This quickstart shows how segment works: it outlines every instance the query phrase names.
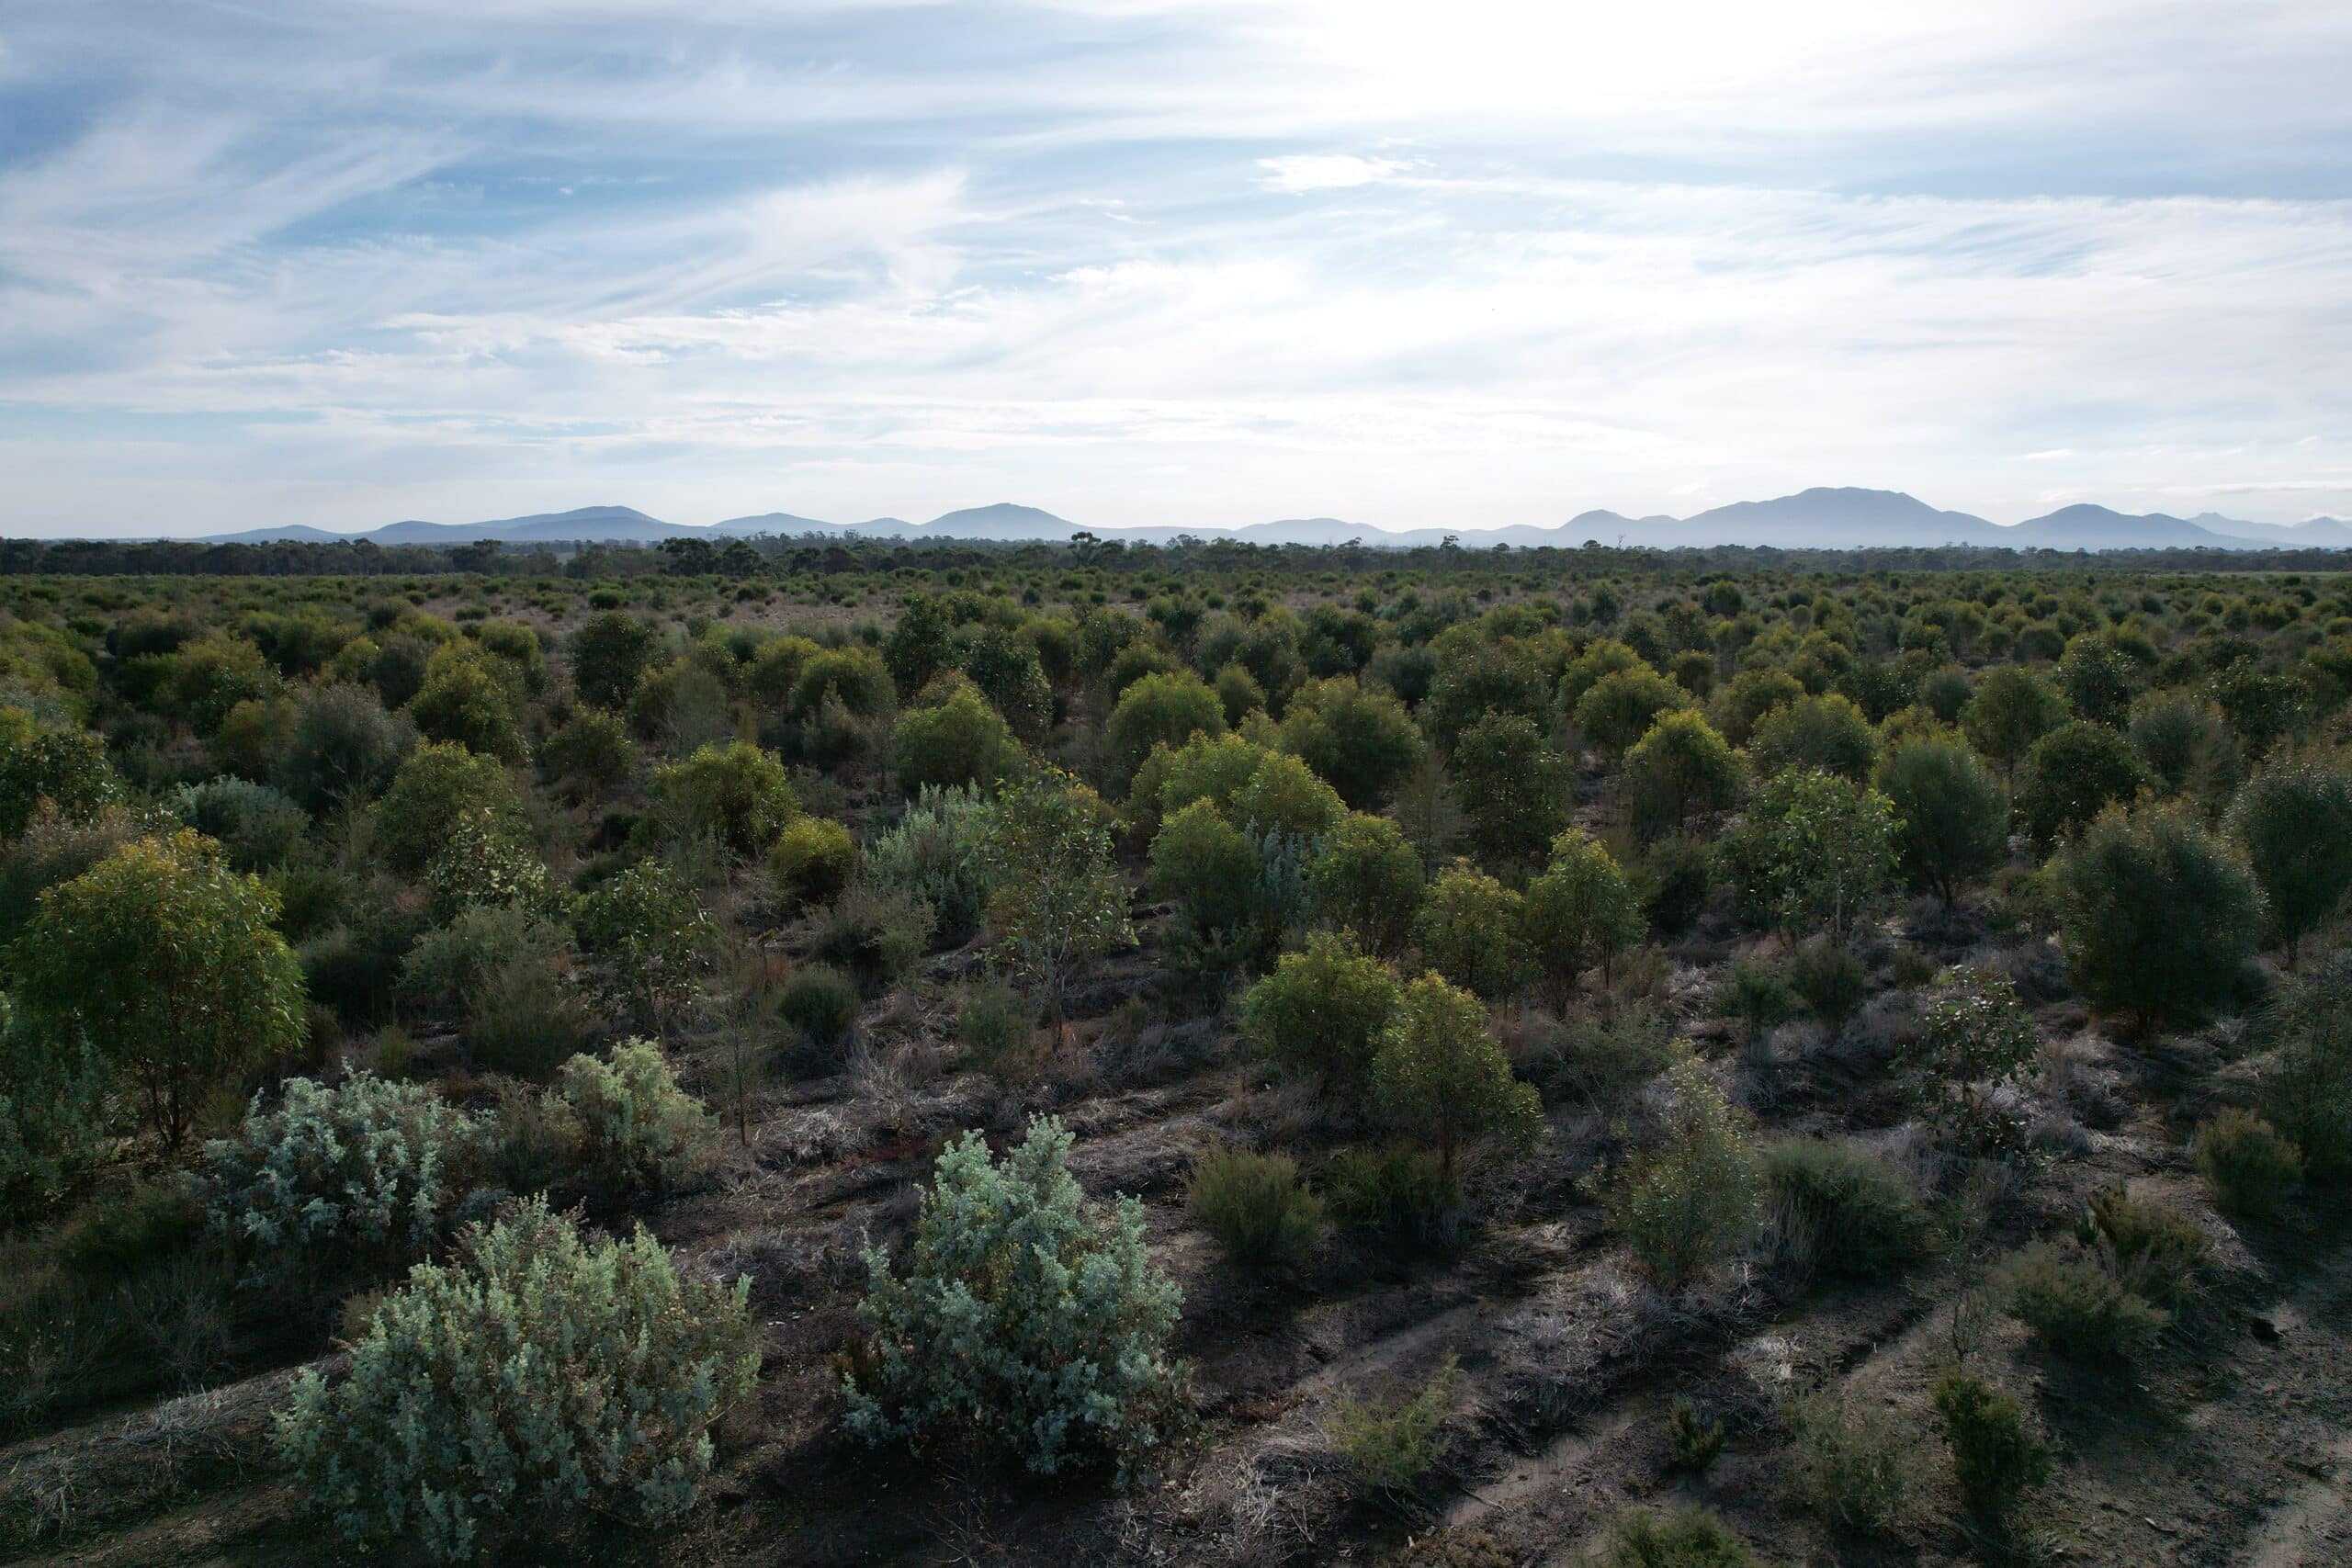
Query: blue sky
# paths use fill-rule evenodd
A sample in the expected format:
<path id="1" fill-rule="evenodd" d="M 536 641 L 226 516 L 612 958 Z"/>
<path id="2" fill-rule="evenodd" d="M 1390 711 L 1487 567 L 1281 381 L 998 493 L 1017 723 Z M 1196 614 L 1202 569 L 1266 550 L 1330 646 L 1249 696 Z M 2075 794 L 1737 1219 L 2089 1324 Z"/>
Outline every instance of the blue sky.
<path id="1" fill-rule="evenodd" d="M 617 502 L 685 523 L 776 510 L 843 521 L 1019 499 L 1089 524 L 1222 525 L 1323 513 L 1393 527 L 1557 523 L 1589 506 L 1678 513 L 1823 483 L 1885 486 L 2009 522 L 2075 501 L 2287 522 L 2352 508 L 2352 6 L 2332 0 L 1579 5 L 1374 0 L 1074 0 L 1035 6 L 724 0 L 8 0 L 0 28 L 0 531 L 147 533 L 477 518 Z"/>

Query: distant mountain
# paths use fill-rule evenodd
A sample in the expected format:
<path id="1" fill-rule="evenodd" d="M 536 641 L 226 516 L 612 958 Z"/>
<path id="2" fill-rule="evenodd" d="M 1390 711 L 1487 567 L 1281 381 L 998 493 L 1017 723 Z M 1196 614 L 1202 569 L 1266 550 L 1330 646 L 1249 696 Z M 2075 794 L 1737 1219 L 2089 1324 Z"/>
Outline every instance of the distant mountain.
<path id="1" fill-rule="evenodd" d="M 1230 529 L 1174 525 L 1092 530 L 1105 539 L 1161 543 L 1187 535 L 1282 547 L 1322 547 L 1353 544 L 1395 547 L 1433 547 L 1450 537 L 1469 550 L 1498 546 L 1577 547 L 1587 542 L 1668 548 L 1727 545 L 1798 549 L 1973 546 L 2065 551 L 2184 548 L 2352 548 L 2352 523 L 2324 517 L 2296 525 L 2255 524 L 2208 512 L 2189 520 L 2159 513 L 2129 514 L 2091 503 L 2075 504 L 2018 525 L 2003 525 L 1966 513 L 1939 510 L 1905 492 L 1856 488 L 1815 488 L 1776 499 L 1726 504 L 1681 519 L 1662 515 L 1633 518 L 1607 510 L 1586 511 L 1557 525 L 1391 531 L 1329 516 L 1284 519 Z M 737 517 L 705 527 L 667 523 L 626 506 L 611 505 L 469 524 L 401 521 L 356 536 L 300 525 L 216 536 L 212 542 L 326 541 L 364 537 L 386 545 L 450 545 L 492 539 L 518 543 L 631 542 L 774 536 L 1062 542 L 1087 529 L 1038 507 L 1007 502 L 949 512 L 922 524 L 889 516 L 841 525 L 781 511 Z"/>

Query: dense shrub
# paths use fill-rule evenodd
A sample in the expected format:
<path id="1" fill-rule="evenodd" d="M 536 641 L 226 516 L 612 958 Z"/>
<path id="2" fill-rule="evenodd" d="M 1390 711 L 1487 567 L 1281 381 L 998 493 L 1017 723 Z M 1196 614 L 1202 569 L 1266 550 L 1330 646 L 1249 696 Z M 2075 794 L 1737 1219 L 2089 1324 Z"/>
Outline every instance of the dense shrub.
<path id="1" fill-rule="evenodd" d="M 1524 896 L 1464 863 L 1458 863 L 1431 882 L 1413 928 L 1424 964 L 1448 980 L 1494 1002 L 1507 999 L 1526 987 L 1534 975 L 1534 954 L 1525 938 Z"/>
<path id="2" fill-rule="evenodd" d="M 460 818 L 485 813 L 501 818 L 521 815 L 521 804 L 512 778 L 496 758 L 476 754 L 458 745 L 429 743 L 414 750 L 401 764 L 373 812 L 373 848 L 392 871 L 412 874 L 422 871 L 447 843 L 452 827 Z"/>
<path id="3" fill-rule="evenodd" d="M 581 1127 L 584 1156 L 593 1174 L 610 1189 L 628 1192 L 662 1193 L 685 1178 L 711 1146 L 716 1122 L 699 1100 L 680 1088 L 658 1044 L 634 1038 L 616 1044 L 603 1060 L 583 1054 L 572 1056 L 561 1068 L 559 1091 Z"/>
<path id="4" fill-rule="evenodd" d="M 486 1066 L 519 1076 L 542 1078 L 579 1047 L 592 1022 L 578 997 L 571 967 L 571 938 L 566 929 L 518 904 L 471 906 L 418 940 L 401 965 L 399 991 L 409 1006 L 431 1011 L 456 1010 L 465 1044 Z M 346 955 L 351 963 L 364 966 L 371 956 L 365 945 Z"/>
<path id="5" fill-rule="evenodd" d="M 256 1094 L 236 1137 L 208 1143 L 209 1224 L 247 1259 L 249 1280 L 260 1283 L 289 1271 L 316 1273 L 357 1264 L 383 1265 L 426 1256 L 456 1226 L 472 1195 L 484 1139 L 481 1122 L 448 1106 L 427 1086 L 389 1081 L 363 1072 L 330 1088 L 307 1077 L 289 1078 L 274 1108 Z"/>
<path id="6" fill-rule="evenodd" d="M 220 843 L 231 864 L 241 871 L 262 872 L 282 864 L 299 847 L 310 824 L 308 814 L 288 795 L 268 786 L 236 778 L 221 777 L 181 787 L 169 797 L 169 807 L 183 824 Z"/>
<path id="7" fill-rule="evenodd" d="M 2196 1154 L 2199 1169 L 2212 1185 L 2222 1206 L 2234 1213 L 2257 1216 L 2274 1213 L 2301 1183 L 2303 1163 L 2296 1149 L 2266 1121 L 2244 1110 L 2233 1108 L 2222 1111 L 2198 1129 Z"/>
<path id="8" fill-rule="evenodd" d="M 538 757 L 552 776 L 573 799 L 588 799 L 628 782 L 637 768 L 637 753 L 625 722 L 615 712 L 586 706 L 575 712 L 542 746 Z"/>
<path id="9" fill-rule="evenodd" d="M 1736 802 L 1743 781 L 1743 764 L 1727 741 L 1696 711 L 1679 710 L 1665 713 L 1624 757 L 1617 782 L 1618 794 L 1626 802 L 1634 831 L 1645 842 L 1688 829 L 1696 818 L 1726 809 Z"/>
<path id="10" fill-rule="evenodd" d="M 1888 1534 L 1903 1522 L 1920 1478 L 1917 1437 L 1890 1413 L 1847 1395 L 1819 1392 L 1790 1401 L 1781 1412 L 1793 1438 L 1787 1468 L 1791 1490 L 1799 1501 L 1838 1526 L 1868 1534 Z"/>
<path id="11" fill-rule="evenodd" d="M 1779 968 L 1754 957 L 1736 959 L 1714 984 L 1710 1005 L 1718 1015 L 1741 1022 L 1750 1039 L 1759 1037 L 1767 1031 L 1796 1015 L 1802 1001 Z"/>
<path id="12" fill-rule="evenodd" d="M 1815 769 L 1860 784 L 1868 779 L 1878 758 L 1878 742 L 1868 719 L 1851 701 L 1840 694 L 1802 697 L 1775 708 L 1757 724 L 1747 744 L 1747 755 L 1760 776 L 1769 778 L 1790 767 Z"/>
<path id="13" fill-rule="evenodd" d="M 904 788 L 911 795 L 925 787 L 953 787 L 991 784 L 1018 764 L 1020 750 L 1004 718 L 969 684 L 951 690 L 938 702 L 909 709 L 899 716 L 892 740 L 892 761 Z"/>
<path id="14" fill-rule="evenodd" d="M 1490 1137 L 1522 1145 L 1532 1141 L 1544 1130 L 1540 1099 L 1532 1086 L 1519 1081 L 1491 1033 L 1487 1008 L 1475 997 L 1433 976 L 1422 976 L 1405 987 L 1383 1030 L 1371 1068 L 1374 1100 L 1387 1114 L 1436 1143 L 1442 1171 L 1451 1179 L 1459 1147 Z"/>
<path id="15" fill-rule="evenodd" d="M 1670 1404 L 1668 1415 L 1668 1440 L 1674 1467 L 1695 1473 L 1703 1473 L 1719 1455 L 1725 1438 L 1722 1421 L 1707 1419 L 1694 1404 L 1678 1395 Z"/>
<path id="16" fill-rule="evenodd" d="M 2078 721 L 2059 727 L 2038 739 L 2028 752 L 2015 806 L 2019 829 L 2042 850 L 2094 819 L 2111 805 L 2130 805 L 2150 781 L 2138 755 L 2120 734 L 2105 725 Z"/>
<path id="17" fill-rule="evenodd" d="M 2332 1181 L 2352 1170 L 2352 953 L 2334 952 L 2306 962 L 2276 996 L 2264 1019 L 2264 1031 L 2276 1047 L 2261 1076 L 2262 1102 L 2268 1120 L 2294 1144 L 2312 1179 Z"/>
<path id="18" fill-rule="evenodd" d="M 1453 752 L 1453 791 L 1463 816 L 1467 843 L 1480 863 L 1498 867 L 1534 860 L 1568 823 L 1574 774 L 1573 762 L 1553 746 L 1536 722 L 1518 715 L 1497 713 L 1479 718 L 1460 734 Z"/>
<path id="19" fill-rule="evenodd" d="M 1632 883 L 1605 847 L 1588 834 L 1571 827 L 1554 840 L 1544 871 L 1527 885 L 1521 911 L 1521 930 L 1536 965 L 1549 980 L 1555 1002 L 1565 1006 L 1583 971 L 1599 967 L 1605 975 L 1618 954 L 1640 942 L 1646 929 Z"/>
<path id="20" fill-rule="evenodd" d="M 2113 1271 L 2128 1289 L 2158 1301 L 2175 1301 L 2189 1291 L 2212 1253 L 2212 1242 L 2189 1216 L 2161 1201 L 2136 1198 L 2120 1186 L 2093 1194 L 2075 1229 L 2076 1239 Z"/>
<path id="21" fill-rule="evenodd" d="M 857 868 L 857 848 L 846 826 L 830 818 L 804 817 L 785 828 L 769 852 L 768 863 L 780 893 L 795 905 L 824 903 L 837 897 L 848 886 Z"/>
<path id="22" fill-rule="evenodd" d="M 598 987 L 607 1007 L 661 1036 L 669 1021 L 698 996 L 715 928 L 694 893 L 657 862 L 644 861 L 622 870 L 591 892 L 580 906 L 579 933 L 583 947 L 594 960 Z"/>
<path id="23" fill-rule="evenodd" d="M 1356 811 L 1376 811 L 1419 762 L 1422 740 L 1403 704 L 1388 692 L 1360 686 L 1352 676 L 1340 676 L 1308 682 L 1293 694 L 1283 713 L 1281 732 L 1283 746 L 1299 756 Z"/>
<path id="24" fill-rule="evenodd" d="M 2231 809 L 2228 824 L 2265 896 L 2272 931 L 2293 961 L 2301 942 L 2340 914 L 2352 889 L 2352 772 L 2312 761 L 2274 761 L 2245 783 Z"/>
<path id="25" fill-rule="evenodd" d="M 996 981 L 982 981 L 966 987 L 958 1003 L 956 1024 L 969 1063 L 980 1071 L 1001 1081 L 1014 1081 L 1025 1077 L 1035 1062 L 1035 1016 L 1033 1008 L 1012 987 Z"/>
<path id="26" fill-rule="evenodd" d="M 2007 806 L 1999 784 L 1967 746 L 1954 739 L 1925 738 L 1894 744 L 1882 762 L 1873 780 L 1898 819 L 1894 846 L 1899 870 L 1913 890 L 1934 892 L 1948 905 L 1962 885 L 1992 872 L 2006 854 Z"/>
<path id="27" fill-rule="evenodd" d="M 1660 1133 L 1648 1145 L 1632 1156 L 1610 1186 L 1611 1202 L 1638 1260 L 1664 1291 L 1678 1291 L 1748 1241 L 1757 1222 L 1759 1167 L 1747 1114 L 1729 1102 L 1716 1080 L 1687 1051 L 1668 1068 L 1664 1079 Z"/>
<path id="28" fill-rule="evenodd" d="M 969 791 L 924 788 L 894 826 L 869 842 L 863 861 L 867 876 L 877 887 L 920 899 L 933 910 L 934 941 L 958 946 L 977 931 L 985 894 L 974 847 L 979 799 Z"/>
<path id="29" fill-rule="evenodd" d="M 1324 1229 L 1325 1209 L 1322 1200 L 1300 1183 L 1295 1160 L 1286 1155 L 1227 1150 L 1204 1155 L 1194 1161 L 1186 1187 L 1187 1204 L 1195 1218 L 1236 1263 L 1263 1266 L 1294 1262 L 1316 1247 Z"/>
<path id="30" fill-rule="evenodd" d="M 1796 1137 L 1768 1145 L 1762 1158 L 1766 1214 L 1776 1255 L 1804 1273 L 1862 1279 L 1874 1278 L 1905 1266 L 1921 1252 L 1927 1232 L 1926 1213 L 1918 1192 L 1886 1159 L 1850 1143 Z"/>
<path id="31" fill-rule="evenodd" d="M 1459 1370 L 1450 1355 L 1413 1393 L 1373 1397 L 1343 1396 L 1335 1408 L 1329 1427 L 1334 1450 L 1360 1489 L 1393 1497 L 1413 1491 L 1443 1457 L 1445 1446 L 1442 1429 L 1451 1415 Z"/>
<path id="32" fill-rule="evenodd" d="M 883 1248 L 867 1248 L 868 1293 L 860 1309 L 869 1335 L 843 1378 L 850 1433 L 868 1442 L 918 1440 L 950 1427 L 1012 1451 L 1037 1474 L 1052 1474 L 1101 1457 L 1114 1460 L 1122 1481 L 1152 1473 L 1164 1446 L 1182 1433 L 1189 1411 L 1186 1376 L 1165 1351 L 1182 1294 L 1149 1266 L 1140 1205 L 1124 1197 L 1104 1211 L 1087 1201 L 1066 1167 L 1071 1138 L 1053 1118 L 1038 1118 L 1001 1164 L 978 1133 L 967 1134 L 939 1157 L 933 1185 L 923 1192 L 904 1276 L 895 1273 Z"/>
<path id="33" fill-rule="evenodd" d="M 1687 1504 L 1666 1514 L 1641 1507 L 1622 1512 L 1611 1521 L 1606 1546 L 1599 1560 L 1602 1568 L 1761 1568 L 1761 1562 L 1711 1508 Z"/>
<path id="34" fill-rule="evenodd" d="M 2260 937 L 2265 913 L 2261 894 L 2249 871 L 2192 818 L 2176 809 L 2156 807 L 2126 818 L 2110 815 L 2093 824 L 2052 865 L 2068 976 L 2093 1007 L 2130 1015 L 2141 1027 L 2201 1020 L 2237 990 L 2243 969 Z"/>
<path id="35" fill-rule="evenodd" d="M 846 1040 L 856 1021 L 860 1004 L 856 986 L 839 971 L 821 964 L 798 968 L 785 984 L 777 998 L 778 1015 L 820 1048 L 835 1048 Z"/>
<path id="36" fill-rule="evenodd" d="M 840 969 L 870 992 L 886 987 L 906 973 L 929 947 L 933 918 L 929 906 L 904 893 L 888 891 L 867 883 L 854 882 L 842 895 L 818 915 L 812 934 L 810 955 Z"/>
<path id="37" fill-rule="evenodd" d="M 1851 948 L 1816 938 L 1800 944 L 1788 960 L 1785 976 L 1790 987 L 1810 1012 L 1833 1032 L 1841 1029 L 1861 1004 L 1868 993 L 1868 974 L 1861 959 Z"/>
<path id="38" fill-rule="evenodd" d="M 1257 982 L 1243 998 L 1243 1032 L 1253 1055 L 1317 1077 L 1323 1087 L 1362 1090 L 1383 1032 L 1401 997 L 1402 986 L 1387 964 L 1356 951 L 1345 938 L 1315 932 L 1302 950 L 1282 955 L 1273 972 Z"/>
<path id="39" fill-rule="evenodd" d="M 628 1242 L 592 1241 L 535 1198 L 490 1227 L 474 1226 L 450 1266 L 422 1265 L 369 1312 L 341 1374 L 300 1373 L 278 1423 L 279 1449 L 313 1501 L 356 1542 L 410 1542 L 435 1562 L 469 1559 L 509 1521 L 545 1529 L 583 1510 L 652 1524 L 691 1507 L 713 1461 L 710 1429 L 728 1406 L 751 1392 L 760 1359 L 748 1315 L 748 1277 L 729 1287 L 681 1278 L 665 1251 L 641 1229 Z"/>
<path id="40" fill-rule="evenodd" d="M 1324 1181 L 1333 1215 L 1348 1225 L 1397 1233 L 1424 1242 L 1442 1239 L 1451 1229 L 1464 1200 L 1458 1181 L 1433 1155 L 1407 1144 L 1390 1144 L 1374 1148 L 1346 1150 L 1335 1159 Z"/>
<path id="41" fill-rule="evenodd" d="M 1308 888 L 1316 907 L 1338 928 L 1352 932 L 1374 953 L 1393 956 L 1402 948 L 1418 915 L 1424 895 L 1424 872 L 1420 859 L 1395 823 L 1386 818 L 1356 813 L 1346 818 L 1321 840 L 1319 852 L 1306 871 Z"/>
<path id="42" fill-rule="evenodd" d="M 1885 796 L 1817 770 L 1792 766 L 1765 784 L 1719 844 L 1720 865 L 1752 915 L 1784 931 L 1842 941 L 1883 897 L 1892 875 L 1896 822 Z"/>
<path id="43" fill-rule="evenodd" d="M 2038 1059 L 2039 1046 L 2030 1020 L 2007 978 L 1984 970 L 1956 969 L 1946 975 L 1935 997 L 1922 1011 L 1915 1032 L 1897 1053 L 1896 1072 L 1916 1111 L 1931 1130 L 1966 1152 L 1987 1155 L 2013 1153 L 2022 1148 L 2028 1120 L 2021 1091 Z"/>
<path id="44" fill-rule="evenodd" d="M 2091 1259 L 2039 1243 L 2016 1258 L 2003 1273 L 2010 1310 L 2042 1343 L 2063 1357 L 2090 1362 L 2132 1361 L 2151 1348 L 2169 1323 L 2169 1314 L 2130 1291 L 2109 1269 Z"/>
<path id="45" fill-rule="evenodd" d="M 2052 1464 L 2048 1446 L 2030 1429 L 2018 1401 L 1956 1368 L 1944 1373 L 1931 1388 L 1931 1401 L 1942 1425 L 1963 1495 L 1973 1508 L 1993 1516 L 2007 1512 L 2024 1492 L 2043 1483 Z"/>
<path id="46" fill-rule="evenodd" d="M 684 760 L 655 770 L 647 784 L 652 801 L 651 821 L 669 840 L 712 839 L 738 856 L 755 857 L 765 852 L 800 811 L 783 765 L 773 754 L 743 740 L 724 746 L 705 745 Z"/>

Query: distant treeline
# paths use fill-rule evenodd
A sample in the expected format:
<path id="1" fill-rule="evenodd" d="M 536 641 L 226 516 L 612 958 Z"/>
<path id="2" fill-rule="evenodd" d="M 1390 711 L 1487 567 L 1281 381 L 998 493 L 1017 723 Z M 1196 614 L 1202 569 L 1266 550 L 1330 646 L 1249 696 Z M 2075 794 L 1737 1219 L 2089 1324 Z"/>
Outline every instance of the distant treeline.
<path id="1" fill-rule="evenodd" d="M 1838 550 L 1724 546 L 1660 549 L 1586 544 L 1580 547 L 1468 547 L 1456 542 L 1401 549 L 1357 544 L 1269 546 L 1210 536 L 1182 536 L 1166 543 L 1134 543 L 1081 534 L 1067 543 L 760 536 L 728 540 L 673 539 L 654 545 L 540 542 L 383 546 L 365 538 L 324 543 L 0 539 L 0 575 L 376 576 L 461 573 L 594 579 L 657 574 L 741 578 L 881 571 L 918 563 L 927 569 L 1062 558 L 1114 570 L 1124 563 L 1143 570 L 1181 564 L 1228 570 L 1290 563 L 1319 570 L 1490 570 L 1505 560 L 1514 571 L 1634 572 L 1771 570 L 1846 573 L 1886 571 L 2117 569 L 2132 570 L 2333 572 L 2346 569 L 2344 550 L 2177 549 L 2093 552 L 1958 546 Z"/>

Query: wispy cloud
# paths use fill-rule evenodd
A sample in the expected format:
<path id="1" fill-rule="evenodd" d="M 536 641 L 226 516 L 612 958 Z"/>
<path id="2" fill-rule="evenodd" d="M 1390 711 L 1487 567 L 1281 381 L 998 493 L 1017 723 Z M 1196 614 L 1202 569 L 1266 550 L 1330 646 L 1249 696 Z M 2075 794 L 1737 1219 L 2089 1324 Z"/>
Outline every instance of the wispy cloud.
<path id="1" fill-rule="evenodd" d="M 21 0 L 0 58 L 0 112 L 28 133 L 0 153 L 1 529 L 458 517 L 608 499 L 692 520 L 777 508 L 849 517 L 1016 494 L 1100 523 L 1231 523 L 1310 511 L 1397 525 L 1555 522 L 1590 503 L 1641 513 L 1826 481 L 1902 485 L 1941 503 L 2015 517 L 2055 492 L 2143 506 L 2211 494 L 2275 518 L 2352 507 L 2352 107 L 2327 84 L 2352 66 L 2352 13 L 2260 0 L 2224 15 L 2133 0 L 1947 8 L 1692 5 L 1603 15 L 1466 1 L 1442 17 L 1391 0 L 1091 0 L 970 10 L 861 1 L 698 6 L 691 28 L 653 0 L 368 0 L 327 14 L 290 0 L 216 8 Z"/>

